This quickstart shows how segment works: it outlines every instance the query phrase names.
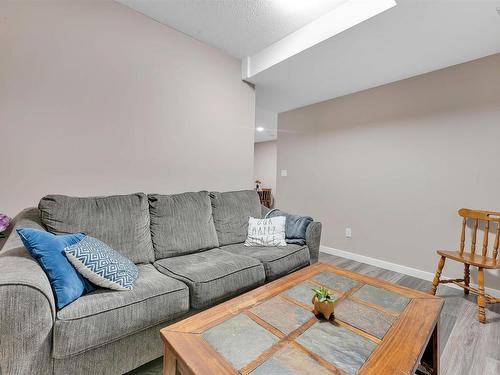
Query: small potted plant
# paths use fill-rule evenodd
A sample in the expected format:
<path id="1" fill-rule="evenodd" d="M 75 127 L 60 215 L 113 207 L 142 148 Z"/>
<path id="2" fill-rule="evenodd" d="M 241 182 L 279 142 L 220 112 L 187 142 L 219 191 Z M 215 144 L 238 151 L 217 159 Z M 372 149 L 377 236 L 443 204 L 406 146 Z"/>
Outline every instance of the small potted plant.
<path id="1" fill-rule="evenodd" d="M 5 236 L 4 231 L 7 229 L 11 222 L 11 219 L 6 215 L 0 213 L 0 238 L 4 238 Z"/>
<path id="2" fill-rule="evenodd" d="M 314 294 L 312 300 L 314 307 L 313 313 L 317 316 L 322 315 L 328 320 L 334 317 L 334 303 L 337 299 L 328 289 L 324 287 L 319 287 L 321 288 L 313 289 Z"/>

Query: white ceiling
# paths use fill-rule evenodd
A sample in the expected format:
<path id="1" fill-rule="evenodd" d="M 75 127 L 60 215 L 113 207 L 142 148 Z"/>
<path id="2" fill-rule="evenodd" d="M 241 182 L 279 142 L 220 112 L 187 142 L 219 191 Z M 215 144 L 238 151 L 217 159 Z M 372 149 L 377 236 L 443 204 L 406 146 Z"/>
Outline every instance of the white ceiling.
<path id="1" fill-rule="evenodd" d="M 281 112 L 374 87 L 479 58 L 500 52 L 500 17 L 496 10 L 500 5 L 500 0 L 396 0 L 397 5 L 353 27 L 245 78 L 257 86 L 257 107 L 273 112 Z M 327 13 L 338 12 L 351 1 L 376 1 L 368 0 L 116 0 L 161 22 L 246 61 L 246 57 L 255 55 L 298 30 L 302 31 Z M 269 130 L 257 138 L 265 140 L 277 132 Z"/>
<path id="2" fill-rule="evenodd" d="M 496 10 L 500 4 L 500 0 L 396 0 L 398 5 L 346 31 L 308 49 L 248 79 L 258 86 L 257 105 L 266 109 L 280 112 L 352 93 L 472 60 L 500 52 L 500 17 Z"/>
<path id="3" fill-rule="evenodd" d="M 253 54 L 275 42 L 330 11 L 345 0 L 115 0 L 156 20 L 208 44 L 218 48 L 237 58 L 242 58 Z"/>

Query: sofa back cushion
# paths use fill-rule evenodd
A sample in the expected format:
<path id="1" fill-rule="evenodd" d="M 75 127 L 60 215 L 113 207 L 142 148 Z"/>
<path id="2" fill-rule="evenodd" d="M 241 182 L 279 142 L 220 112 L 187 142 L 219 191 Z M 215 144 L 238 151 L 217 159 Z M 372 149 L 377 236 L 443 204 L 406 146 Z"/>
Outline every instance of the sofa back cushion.
<path id="1" fill-rule="evenodd" d="M 203 250 L 215 248 L 219 246 L 212 215 L 211 202 L 207 191 L 168 195 L 162 195 L 152 194 L 148 196 L 150 208 L 151 226 L 151 236 L 156 259 L 160 259 L 192 253 Z"/>
<path id="2" fill-rule="evenodd" d="M 247 236 L 249 217 L 261 218 L 261 206 L 259 197 L 257 192 L 253 190 L 242 190 L 244 191 L 224 192 L 225 193 L 214 192 L 210 193 L 214 223 L 220 246 L 244 242 Z"/>
<path id="3" fill-rule="evenodd" d="M 149 211 L 147 196 L 141 193 L 117 196 L 80 198 L 60 195 L 49 195 L 41 199 L 39 206 L 42 222 L 50 232 L 59 234 L 83 232 L 104 242 L 135 263 L 149 263 L 154 261 L 154 255 L 151 241 Z"/>

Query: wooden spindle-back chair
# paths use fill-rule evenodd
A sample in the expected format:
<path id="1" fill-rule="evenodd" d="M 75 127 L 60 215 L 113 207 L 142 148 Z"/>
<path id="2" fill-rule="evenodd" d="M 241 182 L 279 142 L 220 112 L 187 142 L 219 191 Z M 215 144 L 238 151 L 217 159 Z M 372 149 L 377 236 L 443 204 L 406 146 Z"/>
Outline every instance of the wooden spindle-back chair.
<path id="1" fill-rule="evenodd" d="M 478 320 L 484 324 L 486 321 L 485 308 L 487 303 L 499 303 L 500 299 L 485 293 L 484 286 L 484 269 L 500 269 L 500 262 L 497 261 L 500 239 L 500 212 L 473 210 L 462 208 L 457 213 L 463 218 L 460 237 L 459 251 L 451 251 L 437 250 L 440 258 L 433 282 L 433 287 L 431 293 L 435 294 L 440 283 L 452 283 L 463 288 L 465 294 L 472 292 L 477 294 L 478 316 Z M 464 277 L 461 279 L 456 279 L 442 280 L 440 276 L 447 258 L 464 264 Z M 470 266 L 478 267 L 478 288 L 470 287 Z M 470 251 L 466 251 L 466 230 L 468 222 L 472 222 L 472 233 L 471 238 Z M 495 237 L 492 248 L 492 255 L 488 257 L 489 239 L 489 233 L 490 229 L 494 229 Z M 484 221 L 484 233 L 481 247 L 477 249 L 478 235 L 478 229 Z"/>
<path id="2" fill-rule="evenodd" d="M 272 189 L 268 188 L 262 188 L 260 192 L 259 190 L 260 201 L 261 199 L 261 204 L 268 208 L 271 208 L 272 206 Z"/>

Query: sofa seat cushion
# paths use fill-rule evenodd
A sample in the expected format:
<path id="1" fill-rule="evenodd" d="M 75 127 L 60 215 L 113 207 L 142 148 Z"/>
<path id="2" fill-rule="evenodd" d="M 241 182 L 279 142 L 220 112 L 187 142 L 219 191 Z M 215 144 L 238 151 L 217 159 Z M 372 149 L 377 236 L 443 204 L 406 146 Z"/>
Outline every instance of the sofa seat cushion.
<path id="1" fill-rule="evenodd" d="M 230 253 L 220 249 L 214 249 L 188 255 L 163 259 L 155 262 L 154 264 L 160 272 L 184 282 L 189 286 L 191 308 L 198 309 L 208 307 L 218 302 L 255 287 L 264 283 L 265 279 L 265 273 L 262 264 L 256 259 Z"/>
<path id="2" fill-rule="evenodd" d="M 289 244 L 283 247 L 249 247 L 242 244 L 235 244 L 221 247 L 222 249 L 233 254 L 241 255 L 258 259 L 264 265 L 267 281 L 274 280 L 282 276 L 306 266 L 310 264 L 310 256 L 308 248 L 306 245 L 302 246 L 293 244 Z"/>
<path id="3" fill-rule="evenodd" d="M 170 195 L 162 195 L 154 194 L 148 195 L 150 209 L 152 241 L 156 259 L 160 259 L 187 254 L 203 250 L 215 248 L 219 245 L 212 215 L 211 201 L 207 191 L 201 191 Z"/>
<path id="4" fill-rule="evenodd" d="M 215 228 L 217 233 L 219 244 L 220 246 L 244 242 L 247 237 L 249 217 L 261 218 L 261 206 L 258 193 L 254 190 L 244 190 L 245 191 L 222 192 L 224 193 L 214 192 L 210 193 L 211 202 Z"/>
<path id="5" fill-rule="evenodd" d="M 83 198 L 60 195 L 48 195 L 40 200 L 39 205 L 42 222 L 51 233 L 64 234 L 82 232 L 100 240 L 135 263 L 151 263 L 155 260 L 151 240 L 148 199 L 146 195 L 142 193 L 135 194 L 103 197 L 93 197 Z"/>
<path id="6" fill-rule="evenodd" d="M 153 326 L 159 323 L 169 321 L 189 311 L 189 292 L 186 285 L 157 271 L 153 265 L 139 265 L 139 276 L 136 281 L 134 289 L 130 291 L 117 291 L 106 289 L 101 289 L 81 297 L 73 303 L 58 311 L 54 327 L 53 340 L 54 340 L 53 353 L 54 358 L 61 359 L 114 341 Z"/>

